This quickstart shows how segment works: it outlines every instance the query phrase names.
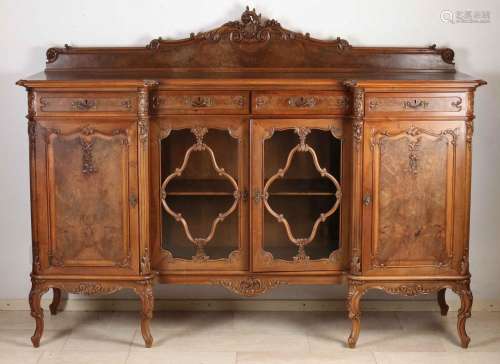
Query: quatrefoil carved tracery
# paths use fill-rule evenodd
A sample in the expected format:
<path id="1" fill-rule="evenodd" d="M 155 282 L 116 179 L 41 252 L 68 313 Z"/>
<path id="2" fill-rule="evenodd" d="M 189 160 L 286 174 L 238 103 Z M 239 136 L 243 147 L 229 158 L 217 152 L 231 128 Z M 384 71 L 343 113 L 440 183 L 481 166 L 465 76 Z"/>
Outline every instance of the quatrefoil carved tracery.
<path id="1" fill-rule="evenodd" d="M 309 260 L 309 256 L 305 253 L 305 246 L 312 242 L 316 236 L 319 225 L 324 222 L 338 209 L 341 199 L 341 186 L 335 177 L 329 173 L 326 168 L 321 167 L 315 150 L 306 143 L 306 137 L 312 131 L 308 128 L 304 127 L 295 128 L 295 132 L 299 138 L 299 142 L 289 153 L 284 167 L 280 169 L 268 179 L 264 186 L 263 193 L 263 200 L 266 210 L 280 223 L 284 225 L 288 239 L 298 247 L 298 254 L 293 257 L 294 261 L 305 261 Z M 294 237 L 289 223 L 284 215 L 273 210 L 269 203 L 269 188 L 276 179 L 283 178 L 291 166 L 294 157 L 296 153 L 309 153 L 312 158 L 313 165 L 322 178 L 326 178 L 332 182 L 336 189 L 335 195 L 336 201 L 328 211 L 320 213 L 318 218 L 314 222 L 311 232 L 307 238 L 298 238 Z M 339 138 L 336 134 L 337 130 L 332 127 L 331 132 L 334 137 Z M 267 139 L 271 137 L 272 133 L 267 135 Z"/>
<path id="2" fill-rule="evenodd" d="M 224 221 L 226 217 L 235 211 L 241 196 L 238 184 L 236 180 L 222 168 L 218 164 L 213 150 L 208 145 L 204 143 L 203 139 L 208 130 L 206 127 L 193 127 L 190 131 L 195 135 L 196 141 L 186 152 L 181 166 L 172 173 L 166 177 L 161 187 L 161 201 L 165 211 L 173 217 L 177 222 L 181 223 L 188 239 L 192 243 L 196 246 L 196 251 L 193 261 L 206 261 L 210 258 L 205 252 L 205 246 L 213 239 L 218 224 Z M 193 152 L 204 152 L 208 153 L 211 162 L 214 169 L 218 175 L 223 177 L 228 180 L 234 189 L 233 193 L 234 201 L 226 212 L 221 213 L 213 220 L 209 234 L 205 237 L 193 237 L 190 231 L 188 223 L 181 214 L 176 212 L 170 208 L 166 201 L 167 193 L 166 188 L 171 180 L 182 175 L 188 164 L 190 157 Z M 229 130 L 230 135 L 233 136 L 231 130 Z"/>

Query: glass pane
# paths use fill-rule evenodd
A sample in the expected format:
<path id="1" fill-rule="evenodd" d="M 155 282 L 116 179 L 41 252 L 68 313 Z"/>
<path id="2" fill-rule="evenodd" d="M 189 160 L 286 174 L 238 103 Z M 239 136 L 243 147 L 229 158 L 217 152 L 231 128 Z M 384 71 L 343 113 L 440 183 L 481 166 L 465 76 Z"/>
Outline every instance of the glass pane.
<path id="1" fill-rule="evenodd" d="M 163 210 L 162 211 L 162 248 L 171 252 L 174 257 L 186 259 L 216 259 L 227 258 L 231 252 L 238 249 L 239 236 L 238 215 L 238 203 L 233 192 L 238 189 L 238 140 L 230 136 L 227 130 L 196 128 L 199 130 L 189 129 L 174 130 L 161 143 L 161 165 Z"/>
<path id="2" fill-rule="evenodd" d="M 264 142 L 264 188 L 268 193 L 264 219 L 264 249 L 272 253 L 275 258 L 288 260 L 299 259 L 315 259 L 328 258 L 333 251 L 339 248 L 340 230 L 340 206 L 338 202 L 340 197 L 341 162 L 341 141 L 335 138 L 330 131 L 311 129 L 303 129 L 304 140 L 302 144 L 298 129 L 289 129 L 275 132 L 271 138 Z M 324 213 L 324 222 L 319 218 Z M 326 173 L 320 173 L 324 168 Z"/>

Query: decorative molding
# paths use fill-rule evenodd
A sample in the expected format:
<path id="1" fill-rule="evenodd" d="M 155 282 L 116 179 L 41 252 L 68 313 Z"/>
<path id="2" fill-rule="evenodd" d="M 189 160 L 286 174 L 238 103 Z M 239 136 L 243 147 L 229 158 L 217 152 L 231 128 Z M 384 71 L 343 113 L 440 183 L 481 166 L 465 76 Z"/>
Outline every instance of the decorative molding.
<path id="1" fill-rule="evenodd" d="M 278 279 L 250 277 L 246 277 L 242 279 L 232 279 L 214 280 L 213 283 L 218 284 L 235 293 L 246 297 L 250 297 L 262 294 L 268 291 L 268 290 L 287 283 Z"/>

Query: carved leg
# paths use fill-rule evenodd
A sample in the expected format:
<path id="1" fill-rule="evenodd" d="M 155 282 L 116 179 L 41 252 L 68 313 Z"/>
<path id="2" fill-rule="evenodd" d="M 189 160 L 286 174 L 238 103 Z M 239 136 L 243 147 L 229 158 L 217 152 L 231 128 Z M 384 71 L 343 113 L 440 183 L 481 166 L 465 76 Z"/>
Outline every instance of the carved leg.
<path id="1" fill-rule="evenodd" d="M 53 288 L 53 300 L 49 307 L 50 311 L 52 315 L 56 315 L 57 314 L 61 299 L 61 290 L 58 288 Z"/>
<path id="2" fill-rule="evenodd" d="M 145 342 L 145 346 L 148 348 L 152 347 L 153 342 L 153 338 L 150 331 L 150 322 L 153 316 L 153 308 L 154 304 L 153 291 L 151 282 L 148 282 L 140 285 L 142 286 L 134 291 L 139 295 L 142 304 L 141 321 L 141 330 L 143 338 Z"/>
<path id="3" fill-rule="evenodd" d="M 39 347 L 41 337 L 43 333 L 44 327 L 43 314 L 43 310 L 41 307 L 41 298 L 44 293 L 48 291 L 48 289 L 41 286 L 40 283 L 35 280 L 32 280 L 32 287 L 29 296 L 29 301 L 31 312 L 31 316 L 36 320 L 36 326 L 35 331 L 31 339 L 32 343 L 35 348 Z"/>
<path id="4" fill-rule="evenodd" d="M 364 294 L 366 290 L 362 287 L 362 283 L 357 281 L 349 281 L 349 291 L 347 301 L 348 316 L 352 323 L 352 327 L 350 335 L 348 339 L 348 347 L 354 348 L 357 342 L 359 336 L 360 330 L 360 299 Z"/>
<path id="5" fill-rule="evenodd" d="M 462 347 L 467 348 L 470 342 L 470 338 L 467 334 L 465 326 L 466 319 L 471 317 L 471 309 L 473 301 L 473 297 L 472 293 L 470 289 L 470 282 L 460 282 L 454 290 L 459 296 L 461 300 L 461 306 L 458 312 L 457 326 L 457 330 L 460 338 Z"/>
<path id="6" fill-rule="evenodd" d="M 440 289 L 437 293 L 437 300 L 440 307 L 441 313 L 442 316 L 446 316 L 448 312 L 449 308 L 449 307 L 446 302 L 445 296 L 446 288 L 442 288 L 444 289 Z"/>

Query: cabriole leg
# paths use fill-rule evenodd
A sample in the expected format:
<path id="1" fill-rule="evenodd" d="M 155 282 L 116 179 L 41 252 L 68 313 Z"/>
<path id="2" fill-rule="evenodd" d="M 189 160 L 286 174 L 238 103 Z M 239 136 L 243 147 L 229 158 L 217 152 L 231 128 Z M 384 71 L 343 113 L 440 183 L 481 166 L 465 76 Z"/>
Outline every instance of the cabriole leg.
<path id="1" fill-rule="evenodd" d="M 437 300 L 440 307 L 441 314 L 442 316 L 446 316 L 448 312 L 449 308 L 449 307 L 446 302 L 445 296 L 446 288 L 442 288 L 444 289 L 440 289 L 437 293 Z"/>
<path id="2" fill-rule="evenodd" d="M 467 281 L 458 283 L 454 290 L 456 294 L 460 297 L 461 301 L 461 306 L 458 312 L 457 325 L 457 329 L 461 344 L 463 348 L 467 348 L 470 342 L 470 338 L 467 334 L 465 325 L 467 318 L 471 318 L 471 309 L 473 301 L 473 297 L 472 293 L 470 289 L 470 281 Z"/>
<path id="3" fill-rule="evenodd" d="M 352 323 L 352 327 L 350 335 L 348 339 L 348 347 L 354 348 L 357 342 L 359 336 L 360 330 L 360 318 L 361 314 L 360 309 L 360 298 L 364 295 L 365 291 L 363 287 L 361 282 L 355 281 L 349 281 L 349 291 L 347 300 L 347 304 L 348 316 Z"/>
<path id="4" fill-rule="evenodd" d="M 49 307 L 50 311 L 52 315 L 56 315 L 58 311 L 59 306 L 61 301 L 61 290 L 58 288 L 53 288 L 53 300 Z"/>
<path id="5" fill-rule="evenodd" d="M 140 283 L 140 287 L 135 289 L 141 300 L 142 307 L 141 316 L 141 332 L 147 348 L 152 347 L 153 342 L 153 338 L 150 331 L 150 322 L 153 316 L 154 300 L 153 295 L 153 291 L 151 282 L 143 282 L 145 283 Z"/>
<path id="6" fill-rule="evenodd" d="M 36 325 L 35 331 L 31 339 L 32 343 L 35 348 L 39 347 L 41 337 L 44 329 L 43 310 L 41 307 L 41 298 L 44 293 L 48 291 L 48 288 L 43 287 L 40 282 L 35 281 L 37 280 L 32 279 L 32 287 L 29 296 L 29 301 L 31 312 L 31 316 L 35 319 Z"/>

